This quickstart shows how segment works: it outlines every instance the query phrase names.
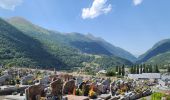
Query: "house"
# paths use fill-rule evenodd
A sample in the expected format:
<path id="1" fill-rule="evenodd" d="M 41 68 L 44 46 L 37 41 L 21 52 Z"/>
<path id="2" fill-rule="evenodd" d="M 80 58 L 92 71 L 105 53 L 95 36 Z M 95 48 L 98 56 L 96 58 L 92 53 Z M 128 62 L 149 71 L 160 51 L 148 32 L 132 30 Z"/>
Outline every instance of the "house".
<path id="1" fill-rule="evenodd" d="M 159 73 L 143 73 L 141 74 L 128 74 L 128 77 L 132 79 L 161 79 L 161 74 Z"/>

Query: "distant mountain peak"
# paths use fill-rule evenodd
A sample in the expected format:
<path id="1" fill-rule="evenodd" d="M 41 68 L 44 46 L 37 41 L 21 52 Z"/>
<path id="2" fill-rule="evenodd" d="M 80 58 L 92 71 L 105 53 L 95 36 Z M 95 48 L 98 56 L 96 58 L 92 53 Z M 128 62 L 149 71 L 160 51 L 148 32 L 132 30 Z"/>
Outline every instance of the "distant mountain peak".
<path id="1" fill-rule="evenodd" d="M 91 33 L 87 33 L 85 36 L 90 39 L 98 41 L 106 41 L 104 39 L 100 37 L 96 37 L 92 34 Z"/>
<path id="2" fill-rule="evenodd" d="M 25 23 L 23 24 L 27 23 L 32 24 L 31 22 L 22 17 L 15 16 L 15 17 L 8 18 L 7 21 L 12 22 L 21 23 Z"/>

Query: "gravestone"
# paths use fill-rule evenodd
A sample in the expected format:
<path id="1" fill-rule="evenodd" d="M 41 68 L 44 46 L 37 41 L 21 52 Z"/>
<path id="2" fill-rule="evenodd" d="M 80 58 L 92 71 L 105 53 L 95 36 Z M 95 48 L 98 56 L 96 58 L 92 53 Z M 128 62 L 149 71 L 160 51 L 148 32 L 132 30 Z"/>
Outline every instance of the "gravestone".
<path id="1" fill-rule="evenodd" d="M 59 98 L 59 100 L 62 98 L 62 94 L 63 82 L 61 79 L 57 79 L 57 80 L 51 83 L 50 82 L 51 92 L 52 96 L 54 96 L 58 98 Z"/>
<path id="2" fill-rule="evenodd" d="M 107 93 L 107 89 L 108 91 L 107 87 L 108 88 L 107 86 L 100 83 L 97 84 L 97 88 L 100 94 L 101 93 Z M 110 87 L 110 86 L 109 85 L 109 87 Z"/>
<path id="3" fill-rule="evenodd" d="M 77 77 L 76 80 L 76 84 L 77 86 L 81 84 L 83 81 L 83 77 Z"/>
<path id="4" fill-rule="evenodd" d="M 45 84 L 46 86 L 49 82 L 49 77 L 45 77 L 39 80 L 40 84 Z"/>
<path id="5" fill-rule="evenodd" d="M 65 82 L 65 83 L 63 87 L 63 94 L 73 94 L 73 92 L 75 88 L 75 81 L 73 80 L 72 80 Z"/>
<path id="6" fill-rule="evenodd" d="M 44 92 L 44 88 L 46 88 L 42 85 L 35 85 L 31 86 L 26 89 L 25 88 L 26 100 L 36 100 L 36 98 L 38 95 L 43 96 L 45 96 Z"/>

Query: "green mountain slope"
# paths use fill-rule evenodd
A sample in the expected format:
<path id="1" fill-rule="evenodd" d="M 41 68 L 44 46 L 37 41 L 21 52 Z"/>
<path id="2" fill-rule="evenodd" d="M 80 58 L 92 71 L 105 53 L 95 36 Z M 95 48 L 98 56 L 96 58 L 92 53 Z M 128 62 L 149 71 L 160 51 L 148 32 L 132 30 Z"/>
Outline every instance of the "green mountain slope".
<path id="1" fill-rule="evenodd" d="M 153 64 L 170 64 L 170 50 L 169 52 L 163 53 L 155 56 L 149 59 L 146 63 Z"/>
<path id="2" fill-rule="evenodd" d="M 43 46 L 40 42 L 35 39 L 24 34 L 19 30 L 14 27 L 6 22 L 4 20 L 0 19 L 0 63 L 9 66 L 46 66 L 59 65 L 63 65 L 64 67 L 64 63 L 60 62 L 60 60 L 56 59 L 57 58 L 53 56 L 44 49 Z"/>
<path id="3" fill-rule="evenodd" d="M 140 62 L 140 63 L 148 61 L 148 60 L 154 58 L 152 57 L 158 56 L 156 58 L 160 57 L 163 59 L 167 58 L 165 57 L 166 58 L 162 58 L 164 56 L 160 56 L 161 54 L 165 55 L 166 54 L 166 52 L 170 51 L 170 39 L 166 39 L 164 40 L 163 40 L 157 43 L 149 50 L 144 54 L 140 56 L 138 62 Z M 165 54 L 163 54 L 164 52 Z M 156 61 L 155 63 L 157 63 Z"/>
<path id="4" fill-rule="evenodd" d="M 114 46 L 102 39 L 98 38 L 95 37 L 90 34 L 85 35 L 78 33 L 68 33 L 66 34 L 47 30 L 35 25 L 34 25 L 31 23 L 22 18 L 18 17 L 14 17 L 10 19 L 8 19 L 8 22 L 15 26 L 19 29 L 21 30 L 28 35 L 32 36 L 36 38 L 40 39 L 40 38 L 44 40 L 50 40 L 53 42 L 57 43 L 61 45 L 66 45 L 72 48 L 74 48 L 78 50 L 79 52 L 83 53 L 99 55 L 117 56 L 122 58 L 127 59 L 133 62 L 137 59 L 133 56 L 133 55 L 126 51 L 118 47 L 116 47 Z"/>
<path id="5" fill-rule="evenodd" d="M 98 60 L 93 53 L 91 54 L 84 53 L 79 49 L 69 44 L 71 40 L 75 40 L 74 35 L 70 37 L 73 34 L 66 35 L 68 34 L 63 34 L 47 30 L 32 24 L 29 22 L 23 19 L 19 19 L 11 20 L 7 22 L 2 19 L 0 19 L 0 64 L 2 64 L 8 66 L 32 67 L 39 66 L 39 67 L 48 68 L 55 67 L 59 69 L 71 69 L 74 67 L 78 67 L 87 66 L 83 63 L 89 64 L 91 63 L 95 63 L 99 66 L 104 66 L 110 67 L 116 65 L 129 64 L 133 64 L 129 61 L 118 57 L 107 56 L 107 61 L 105 61 L 103 65 L 97 62 Z M 101 55 L 97 55 L 101 58 L 105 58 L 105 56 Z M 102 53 L 106 53 L 104 47 Z M 108 65 L 107 62 L 112 62 Z M 99 54 L 101 53 L 96 53 Z"/>

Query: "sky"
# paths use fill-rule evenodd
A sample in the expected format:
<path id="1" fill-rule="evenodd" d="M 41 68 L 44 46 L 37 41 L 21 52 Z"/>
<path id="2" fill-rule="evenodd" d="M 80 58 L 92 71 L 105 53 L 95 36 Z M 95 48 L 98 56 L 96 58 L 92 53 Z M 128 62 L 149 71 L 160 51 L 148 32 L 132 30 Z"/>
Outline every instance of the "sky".
<path id="1" fill-rule="evenodd" d="M 9 18 L 15 16 L 19 16 L 25 18 L 33 23 L 48 29 L 57 31 L 70 33 L 71 32 L 78 32 L 84 34 L 90 33 L 97 37 L 100 37 L 104 39 L 114 45 L 122 48 L 128 51 L 137 56 L 142 54 L 152 47 L 155 43 L 163 39 L 170 38 L 170 0 L 0 0 L 0 17 L 5 18 Z"/>

